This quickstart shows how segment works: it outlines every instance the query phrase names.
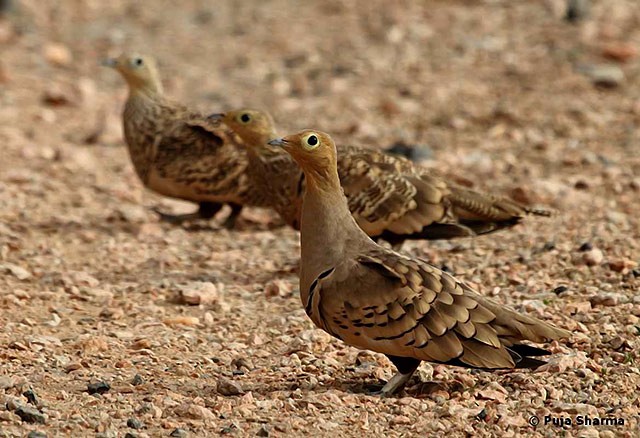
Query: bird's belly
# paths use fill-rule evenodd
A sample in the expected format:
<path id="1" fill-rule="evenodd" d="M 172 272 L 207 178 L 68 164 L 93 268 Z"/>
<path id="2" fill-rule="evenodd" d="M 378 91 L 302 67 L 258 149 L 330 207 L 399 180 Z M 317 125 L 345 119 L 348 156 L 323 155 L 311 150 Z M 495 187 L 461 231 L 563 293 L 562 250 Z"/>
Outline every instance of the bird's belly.
<path id="1" fill-rule="evenodd" d="M 200 190 L 197 184 L 192 185 L 179 182 L 172 178 L 162 177 L 154 167 L 149 172 L 146 185 L 149 189 L 159 194 L 169 197 L 194 202 L 210 202 L 229 203 L 244 204 L 244 199 L 240 196 L 231 192 L 227 193 L 211 193 L 210 191 Z"/>
<path id="2" fill-rule="evenodd" d="M 193 189 L 183 184 L 178 183 L 174 180 L 169 178 L 164 178 L 158 174 L 157 169 L 151 169 L 148 176 L 147 183 L 148 188 L 162 195 L 175 198 L 193 201 L 200 201 L 199 197 Z"/>

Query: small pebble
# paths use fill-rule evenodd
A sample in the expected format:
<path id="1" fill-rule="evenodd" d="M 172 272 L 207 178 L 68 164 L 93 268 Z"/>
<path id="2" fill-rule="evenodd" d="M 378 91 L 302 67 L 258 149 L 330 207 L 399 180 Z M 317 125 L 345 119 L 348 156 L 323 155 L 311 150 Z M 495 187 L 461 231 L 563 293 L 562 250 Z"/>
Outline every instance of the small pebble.
<path id="1" fill-rule="evenodd" d="M 581 252 L 584 252 L 589 251 L 593 249 L 593 245 L 589 242 L 585 242 L 580 246 L 578 250 Z"/>
<path id="2" fill-rule="evenodd" d="M 47 437 L 46 433 L 38 431 L 31 431 L 27 436 L 27 438 L 47 438 Z"/>
<path id="3" fill-rule="evenodd" d="M 626 301 L 626 297 L 624 295 L 615 293 L 603 293 L 593 296 L 590 300 L 592 305 L 609 306 L 616 306 L 622 302 Z"/>
<path id="4" fill-rule="evenodd" d="M 129 418 L 127 421 L 127 427 L 129 427 L 133 429 L 140 429 L 144 428 L 144 424 L 139 420 L 135 418 Z"/>
<path id="5" fill-rule="evenodd" d="M 65 46 L 61 44 L 55 43 L 51 43 L 44 46 L 43 52 L 45 59 L 50 63 L 59 66 L 65 66 L 69 65 L 72 61 L 72 55 L 70 50 Z"/>
<path id="6" fill-rule="evenodd" d="M 127 432 L 124 436 L 124 438 L 138 438 L 138 435 L 134 433 L 130 432 Z"/>
<path id="7" fill-rule="evenodd" d="M 414 162 L 419 162 L 423 160 L 427 160 L 433 158 L 433 152 L 429 146 L 423 145 L 411 145 L 401 141 L 395 143 L 386 150 L 386 152 L 392 154 L 401 156 L 406 158 Z"/>
<path id="8" fill-rule="evenodd" d="M 263 437 L 268 437 L 270 436 L 270 432 L 268 427 L 266 425 L 262 425 L 256 434 L 256 436 Z"/>
<path id="9" fill-rule="evenodd" d="M 604 255 L 599 248 L 592 248 L 591 250 L 584 252 L 583 257 L 582 256 L 584 263 L 588 266 L 593 266 L 600 265 L 604 259 Z"/>
<path id="10" fill-rule="evenodd" d="M 194 281 L 180 287 L 178 291 L 178 302 L 182 304 L 193 305 L 209 305 L 218 301 L 220 297 L 217 286 L 210 282 L 202 282 Z"/>
<path id="11" fill-rule="evenodd" d="M 177 438 L 184 438 L 188 436 L 188 432 L 184 429 L 180 428 L 175 428 L 169 435 L 170 437 Z"/>
<path id="12" fill-rule="evenodd" d="M 12 376 L 0 376 L 0 390 L 4 390 L 12 388 L 15 384 L 15 382 Z"/>
<path id="13" fill-rule="evenodd" d="M 144 384 L 144 379 L 138 374 L 136 374 L 133 378 L 131 382 L 132 385 L 134 386 L 138 386 Z"/>
<path id="14" fill-rule="evenodd" d="M 243 391 L 239 383 L 225 378 L 222 378 L 218 381 L 216 389 L 218 393 L 222 395 L 229 396 L 243 394 Z"/>
<path id="15" fill-rule="evenodd" d="M 100 381 L 101 382 L 92 383 L 87 386 L 87 390 L 89 394 L 101 394 L 105 393 L 111 389 L 110 385 L 106 382 Z"/>
<path id="16" fill-rule="evenodd" d="M 567 291 L 569 287 L 562 285 L 553 289 L 553 291 L 555 294 L 559 294 Z"/>
<path id="17" fill-rule="evenodd" d="M 37 409 L 27 406 L 18 406 L 15 412 L 24 422 L 31 423 L 37 423 L 44 424 L 46 421 L 44 414 Z"/>
<path id="18" fill-rule="evenodd" d="M 619 86 L 624 81 L 625 77 L 624 73 L 621 68 L 616 65 L 602 64 L 598 65 L 591 65 L 583 68 L 583 73 L 589 77 L 594 85 L 605 88 L 614 88 Z"/>
<path id="19" fill-rule="evenodd" d="M 38 406 L 39 402 L 37 396 L 33 390 L 31 389 L 30 389 L 24 392 L 23 391 L 23 396 L 27 398 L 27 401 L 31 404 L 35 406 Z"/>
<path id="20" fill-rule="evenodd" d="M 551 251 L 555 249 L 556 247 L 556 246 L 555 242 L 551 241 L 544 243 L 542 250 L 543 248 L 543 251 Z"/>
<path id="21" fill-rule="evenodd" d="M 220 430 L 220 434 L 230 434 L 237 430 L 237 427 L 233 424 L 230 425 L 225 427 Z"/>
<path id="22" fill-rule="evenodd" d="M 565 15 L 565 20 L 571 23 L 577 22 L 583 19 L 588 16 L 589 12 L 589 0 L 567 0 L 567 7 Z"/>

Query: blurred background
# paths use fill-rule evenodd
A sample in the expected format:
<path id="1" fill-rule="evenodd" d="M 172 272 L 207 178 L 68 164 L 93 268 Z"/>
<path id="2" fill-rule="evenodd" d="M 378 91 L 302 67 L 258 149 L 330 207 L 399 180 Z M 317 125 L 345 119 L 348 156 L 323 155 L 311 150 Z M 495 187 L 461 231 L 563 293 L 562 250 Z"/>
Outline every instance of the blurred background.
<path id="1" fill-rule="evenodd" d="M 571 189 L 603 193 L 604 186 L 613 185 L 620 189 L 639 185 L 637 155 L 639 114 L 638 59 L 640 4 L 630 0 L 596 1 L 567 21 L 567 4 L 584 5 L 586 0 L 490 1 L 319 1 L 299 2 L 280 0 L 247 2 L 211 1 L 157 2 L 68 0 L 62 1 L 5 0 L 0 27 L 0 115 L 5 141 L 19 142 L 24 135 L 33 149 L 22 154 L 56 154 L 63 150 L 82 153 L 106 146 L 122 146 L 120 114 L 127 90 L 118 74 L 99 66 L 100 59 L 127 51 L 153 55 L 158 59 L 167 96 L 209 113 L 244 106 L 272 111 L 282 133 L 308 127 L 329 131 L 339 142 L 386 148 L 398 144 L 418 147 L 417 157 L 436 160 L 425 165 L 435 165 L 467 184 L 497 185 L 523 201 L 551 203 L 560 208 L 567 202 L 581 203 L 585 200 L 571 195 Z M 124 155 L 121 165 L 131 174 Z M 97 154 L 114 155 L 102 149 Z M 597 175 L 584 176 L 586 169 Z"/>

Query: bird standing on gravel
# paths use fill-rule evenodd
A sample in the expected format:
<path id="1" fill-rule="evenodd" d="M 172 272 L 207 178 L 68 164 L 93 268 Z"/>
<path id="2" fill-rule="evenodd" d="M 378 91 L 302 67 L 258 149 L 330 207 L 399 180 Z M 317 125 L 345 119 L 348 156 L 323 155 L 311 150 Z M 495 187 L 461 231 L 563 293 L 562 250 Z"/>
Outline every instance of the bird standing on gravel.
<path id="1" fill-rule="evenodd" d="M 196 218 L 212 218 L 226 203 L 230 204 L 232 211 L 224 225 L 232 226 L 251 191 L 247 187 L 245 174 L 248 162 L 244 151 L 238 148 L 233 134 L 219 123 L 214 125 L 204 116 L 165 98 L 155 61 L 149 57 L 124 54 L 119 57 L 106 60 L 104 64 L 117 70 L 129 85 L 129 94 L 123 113 L 124 135 L 135 170 L 146 187 L 162 195 L 194 202 L 200 205 L 197 213 L 182 215 L 170 215 L 158 212 L 162 219 L 173 222 Z"/>
<path id="2" fill-rule="evenodd" d="M 481 193 L 454 185 L 419 168 L 408 159 L 358 147 L 340 147 L 337 164 L 339 178 L 348 202 L 348 206 L 359 226 L 370 236 L 384 239 L 398 248 L 405 239 L 443 239 L 480 235 L 515 225 L 527 214 L 549 216 L 549 211 L 528 208 L 509 199 Z M 241 138 L 243 145 L 247 147 L 250 163 L 248 175 L 254 190 L 260 193 L 261 203 L 276 210 L 288 225 L 299 230 L 305 175 L 290 156 L 279 148 L 268 145 L 268 141 L 276 137 L 274 122 L 269 114 L 255 110 L 238 110 L 211 116 L 212 120 L 220 120 Z"/>
<path id="3" fill-rule="evenodd" d="M 302 168 L 306 178 L 306 187 L 303 199 L 301 222 L 301 251 L 300 294 L 305 311 L 317 326 L 350 345 L 383 353 L 394 363 L 399 372 L 381 389 L 381 394 L 389 395 L 401 389 L 413 374 L 422 360 L 465 367 L 488 369 L 533 368 L 545 362 L 529 357 L 550 354 L 546 350 L 519 343 L 524 340 L 538 343 L 568 337 L 570 333 L 527 315 L 521 314 L 482 296 L 465 284 L 422 260 L 408 257 L 378 245 L 364 233 L 353 218 L 340 185 L 335 145 L 328 135 L 318 131 L 306 130 L 297 134 L 270 141 L 270 145 L 284 148 Z"/>

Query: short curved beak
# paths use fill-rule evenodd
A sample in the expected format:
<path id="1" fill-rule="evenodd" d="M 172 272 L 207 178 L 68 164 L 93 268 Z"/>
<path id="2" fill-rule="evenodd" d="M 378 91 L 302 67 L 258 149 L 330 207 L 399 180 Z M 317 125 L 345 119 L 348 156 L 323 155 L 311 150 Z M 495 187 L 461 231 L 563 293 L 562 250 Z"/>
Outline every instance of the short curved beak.
<path id="1" fill-rule="evenodd" d="M 101 65 L 107 67 L 114 68 L 117 66 L 117 62 L 118 63 L 116 58 L 106 58 L 101 61 Z"/>
<path id="2" fill-rule="evenodd" d="M 206 117 L 211 121 L 217 122 L 220 121 L 225 117 L 225 113 L 213 113 Z"/>
<path id="3" fill-rule="evenodd" d="M 272 146 L 276 146 L 283 147 L 288 142 L 283 138 L 278 138 L 271 140 L 267 143 Z"/>

